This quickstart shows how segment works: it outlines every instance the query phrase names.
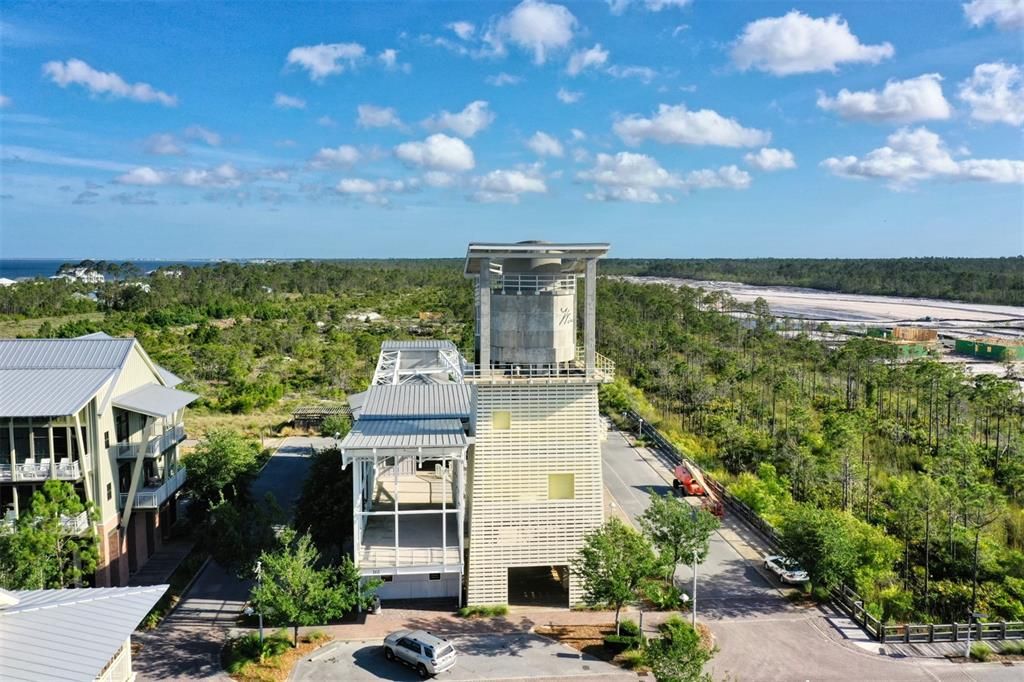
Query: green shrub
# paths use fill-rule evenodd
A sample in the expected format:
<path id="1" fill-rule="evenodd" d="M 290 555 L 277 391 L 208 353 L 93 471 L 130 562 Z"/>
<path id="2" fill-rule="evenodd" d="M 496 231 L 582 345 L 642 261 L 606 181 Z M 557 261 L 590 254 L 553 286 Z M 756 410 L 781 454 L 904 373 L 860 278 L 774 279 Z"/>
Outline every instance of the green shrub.
<path id="1" fill-rule="evenodd" d="M 323 632 L 318 630 L 314 630 L 305 635 L 304 639 L 308 642 L 313 643 L 319 642 L 328 639 L 328 635 Z"/>
<path id="2" fill-rule="evenodd" d="M 223 659 L 224 667 L 229 673 L 241 673 L 249 663 L 258 663 L 281 655 L 291 647 L 291 643 L 284 630 L 280 630 L 265 638 L 261 646 L 258 633 L 251 633 L 229 641 L 225 648 Z"/>
<path id="3" fill-rule="evenodd" d="M 640 635 L 640 626 L 634 621 L 630 619 L 624 619 L 620 621 L 619 632 L 621 635 L 634 636 Z"/>
<path id="4" fill-rule="evenodd" d="M 658 610 L 671 610 L 678 609 L 681 604 L 681 591 L 674 585 L 664 580 L 656 579 L 650 579 L 642 582 L 640 589 L 642 595 Z"/>
<path id="5" fill-rule="evenodd" d="M 606 649 L 617 654 L 629 649 L 638 649 L 642 642 L 642 638 L 638 635 L 629 635 L 622 634 L 618 635 L 608 635 L 603 638 L 604 645 Z"/>
<path id="6" fill-rule="evenodd" d="M 992 649 L 986 644 L 980 642 L 971 645 L 970 656 L 972 659 L 984 662 L 990 659 L 993 653 Z"/>
<path id="7" fill-rule="evenodd" d="M 1006 655 L 1024 655 L 1024 641 L 1016 641 L 1014 642 L 1006 642 L 1001 648 L 1000 653 Z"/>
<path id="8" fill-rule="evenodd" d="M 618 659 L 622 667 L 629 670 L 638 670 L 647 666 L 645 652 L 640 648 L 633 648 L 622 652 Z"/>
<path id="9" fill-rule="evenodd" d="M 351 429 L 351 421 L 346 415 L 341 414 L 329 416 L 321 423 L 321 436 L 326 437 L 333 437 L 338 434 L 337 438 L 342 438 L 348 434 Z"/>
<path id="10" fill-rule="evenodd" d="M 458 617 L 469 618 L 500 617 L 508 614 L 508 606 L 503 604 L 496 605 L 482 605 L 468 606 L 460 608 L 457 613 Z"/>

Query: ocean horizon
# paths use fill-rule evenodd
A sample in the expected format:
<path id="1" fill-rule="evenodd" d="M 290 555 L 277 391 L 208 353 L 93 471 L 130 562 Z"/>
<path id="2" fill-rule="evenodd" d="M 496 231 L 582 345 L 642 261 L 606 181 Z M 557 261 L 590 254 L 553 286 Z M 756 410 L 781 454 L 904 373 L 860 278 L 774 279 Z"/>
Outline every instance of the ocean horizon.
<path id="1" fill-rule="evenodd" d="M 21 279 L 46 278 L 56 275 L 62 264 L 69 263 L 79 263 L 86 258 L 69 258 L 63 259 L 47 258 L 0 258 L 0 277 L 17 280 Z M 198 259 L 157 260 L 147 259 L 105 259 L 94 258 L 90 260 L 133 264 L 145 273 L 159 268 L 176 265 L 197 266 L 221 261 L 221 259 L 202 260 Z"/>

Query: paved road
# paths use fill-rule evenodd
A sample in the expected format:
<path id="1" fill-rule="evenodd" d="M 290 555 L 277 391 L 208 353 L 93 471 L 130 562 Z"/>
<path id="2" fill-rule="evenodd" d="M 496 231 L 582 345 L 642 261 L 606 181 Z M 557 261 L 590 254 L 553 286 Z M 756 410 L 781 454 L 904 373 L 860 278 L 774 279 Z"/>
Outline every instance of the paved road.
<path id="1" fill-rule="evenodd" d="M 712 628 L 719 650 L 707 668 L 714 678 L 750 681 L 820 680 L 900 682 L 914 680 L 946 681 L 973 680 L 999 682 L 1024 679 L 1021 668 L 979 664 L 959 665 L 940 660 L 899 658 L 878 653 L 878 644 L 867 641 L 860 628 L 850 628 L 849 620 L 827 607 L 816 608 L 794 607 L 757 564 L 768 548 L 756 532 L 727 513 L 720 529 L 712 538 L 708 559 L 698 568 L 698 618 Z M 610 432 L 603 447 L 604 481 L 619 506 L 634 520 L 645 510 L 649 501 L 648 488 L 660 495 L 671 488 L 670 463 L 654 452 L 633 450 L 620 432 Z M 688 587 L 693 576 L 688 566 L 679 566 L 676 575 L 681 584 Z"/>
<path id="2" fill-rule="evenodd" d="M 209 562 L 176 609 L 157 630 L 137 635 L 132 639 L 143 647 L 133 656 L 134 668 L 141 680 L 208 679 L 228 679 L 221 671 L 219 655 L 229 628 L 233 626 L 248 597 L 251 584 L 235 577 L 213 562 Z M 251 489 L 254 499 L 262 499 L 269 491 L 282 507 L 290 511 L 306 477 L 310 463 L 311 447 L 323 447 L 330 441 L 317 438 L 293 437 L 285 440 L 260 472 Z"/>
<path id="3" fill-rule="evenodd" d="M 449 680 L 511 680 L 515 679 L 548 680 L 556 679 L 621 681 L 636 680 L 636 676 L 607 663 L 581 654 L 570 648 L 536 635 L 523 633 L 511 635 L 460 635 L 451 639 L 458 653 L 457 666 L 435 678 L 442 682 Z M 394 680 L 411 682 L 420 679 L 412 669 L 398 662 L 389 662 L 384 658 L 379 641 L 349 641 L 329 644 L 298 664 L 289 679 L 295 682 Z"/>

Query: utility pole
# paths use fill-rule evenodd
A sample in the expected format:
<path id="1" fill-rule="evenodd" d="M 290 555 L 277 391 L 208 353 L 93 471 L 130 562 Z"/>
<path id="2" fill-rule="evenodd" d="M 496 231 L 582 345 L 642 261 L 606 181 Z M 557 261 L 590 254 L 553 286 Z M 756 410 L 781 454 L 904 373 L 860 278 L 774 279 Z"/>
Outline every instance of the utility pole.
<path id="1" fill-rule="evenodd" d="M 697 586 L 697 549 L 695 545 L 693 552 L 692 565 L 693 579 L 693 583 L 691 599 L 692 603 L 692 614 L 691 621 L 692 626 L 696 631 L 697 598 L 696 600 Z M 691 519 L 696 527 L 698 513 L 696 507 L 691 505 Z"/>

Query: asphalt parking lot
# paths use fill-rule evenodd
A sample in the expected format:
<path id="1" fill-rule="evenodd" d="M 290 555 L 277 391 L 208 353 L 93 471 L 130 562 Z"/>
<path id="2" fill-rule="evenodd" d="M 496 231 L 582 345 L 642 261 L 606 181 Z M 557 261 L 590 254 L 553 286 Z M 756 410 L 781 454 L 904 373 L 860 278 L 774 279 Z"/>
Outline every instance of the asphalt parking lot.
<path id="1" fill-rule="evenodd" d="M 450 638 L 457 651 L 458 658 L 455 667 L 435 678 L 441 682 L 460 680 L 564 679 L 635 680 L 635 676 L 605 662 L 585 656 L 572 649 L 537 635 L 524 633 L 511 635 L 462 635 Z M 413 681 L 419 679 L 415 671 L 399 662 L 386 661 L 379 641 L 333 642 L 297 664 L 289 680 L 315 682 L 334 680 L 352 681 L 377 680 Z"/>

